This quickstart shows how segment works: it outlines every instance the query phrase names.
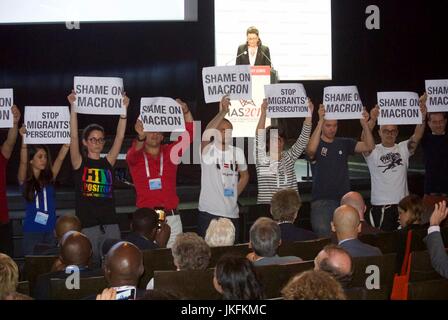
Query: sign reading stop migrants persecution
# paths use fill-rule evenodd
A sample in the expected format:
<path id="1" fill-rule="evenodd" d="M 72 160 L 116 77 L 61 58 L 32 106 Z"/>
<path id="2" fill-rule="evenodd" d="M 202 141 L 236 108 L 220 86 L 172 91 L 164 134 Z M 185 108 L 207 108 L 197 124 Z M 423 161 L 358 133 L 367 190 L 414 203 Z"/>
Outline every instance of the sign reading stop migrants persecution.
<path id="1" fill-rule="evenodd" d="M 150 98 L 141 98 L 140 117 L 144 127 L 144 132 L 181 132 L 185 131 L 185 125 L 184 116 L 182 108 L 174 99 L 165 97 L 154 97 Z"/>
<path id="2" fill-rule="evenodd" d="M 448 112 L 448 78 L 443 80 L 426 80 L 425 82 L 426 92 L 428 96 L 426 104 L 428 112 Z"/>
<path id="3" fill-rule="evenodd" d="M 265 95 L 268 102 L 267 112 L 267 116 L 271 118 L 298 118 L 309 117 L 310 113 L 308 107 L 308 99 L 303 84 L 273 84 L 271 85 L 265 85 Z"/>
<path id="4" fill-rule="evenodd" d="M 13 106 L 13 89 L 0 89 L 0 128 L 12 128 L 13 126 L 13 115 L 11 111 L 11 107 Z"/>
<path id="5" fill-rule="evenodd" d="M 419 104 L 419 97 L 417 93 L 413 92 L 378 92 L 377 95 L 378 104 L 380 111 L 378 119 L 378 125 L 407 125 L 422 124 L 422 116 Z"/>
<path id="6" fill-rule="evenodd" d="M 324 92 L 323 103 L 325 107 L 325 119 L 328 120 L 353 119 L 362 119 L 363 106 L 356 86 L 331 86 L 324 88 Z"/>
<path id="7" fill-rule="evenodd" d="M 70 114 L 67 106 L 26 106 L 25 109 L 24 123 L 26 127 L 25 142 L 27 144 L 70 144 Z"/>
<path id="8" fill-rule="evenodd" d="M 243 99 L 248 100 L 252 98 L 251 73 L 250 65 L 239 65 L 235 66 L 229 66 L 207 67 L 203 68 L 202 73 L 204 93 L 204 96 L 206 103 L 219 102 L 224 95 L 229 95 L 230 100 L 239 99 Z"/>
<path id="9" fill-rule="evenodd" d="M 123 81 L 121 78 L 103 77 L 74 77 L 74 88 L 76 96 L 75 107 L 75 112 L 83 114 L 121 115 L 126 113 L 123 106 Z"/>

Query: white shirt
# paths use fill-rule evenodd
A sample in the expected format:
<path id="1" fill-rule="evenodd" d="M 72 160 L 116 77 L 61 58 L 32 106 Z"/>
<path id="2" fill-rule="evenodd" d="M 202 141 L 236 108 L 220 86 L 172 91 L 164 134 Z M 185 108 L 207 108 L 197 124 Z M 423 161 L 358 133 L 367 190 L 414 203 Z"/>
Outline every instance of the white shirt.
<path id="1" fill-rule="evenodd" d="M 408 148 L 408 139 L 389 148 L 385 147 L 381 144 L 377 144 L 372 152 L 368 156 L 364 156 L 370 172 L 371 178 L 371 203 L 374 205 L 381 205 L 398 204 L 400 200 L 409 194 L 407 182 L 407 172 L 409 164 L 409 158 L 411 155 Z"/>
<path id="2" fill-rule="evenodd" d="M 254 48 L 248 47 L 248 52 L 250 65 L 253 66 L 255 65 L 255 61 L 257 56 L 258 48 L 258 46 Z M 253 53 L 255 54 L 252 54 Z"/>
<path id="3" fill-rule="evenodd" d="M 230 218 L 238 218 L 239 209 L 237 203 L 237 188 L 240 171 L 246 171 L 247 169 L 244 153 L 240 148 L 229 146 L 227 150 L 223 151 L 216 147 L 215 144 L 212 143 L 206 146 L 201 156 L 201 189 L 198 209 L 213 215 Z M 225 196 L 225 188 L 227 191 L 228 196 Z M 229 192 L 234 195 L 229 197 Z"/>

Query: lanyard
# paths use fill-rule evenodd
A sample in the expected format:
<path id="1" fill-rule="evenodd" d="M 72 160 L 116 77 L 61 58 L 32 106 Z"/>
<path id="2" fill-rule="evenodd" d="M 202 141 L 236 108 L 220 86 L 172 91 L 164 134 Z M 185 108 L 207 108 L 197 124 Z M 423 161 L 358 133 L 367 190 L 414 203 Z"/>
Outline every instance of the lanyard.
<path id="1" fill-rule="evenodd" d="M 219 157 L 216 157 L 217 166 L 221 176 L 222 183 L 224 188 L 226 187 L 226 181 L 225 177 L 228 176 L 224 174 L 224 168 L 225 158 L 224 160 L 225 153 L 223 152 L 221 152 L 221 163 Z M 234 165 L 233 163 L 229 164 L 229 165 L 231 168 L 233 179 L 234 179 L 236 171 L 237 165 L 236 160 Z M 214 157 L 215 146 L 214 145 L 212 150 L 211 148 L 211 157 Z M 234 189 L 235 185 L 235 181 L 232 182 L 232 186 Z M 235 167 L 235 171 L 234 169 Z"/>
<path id="2" fill-rule="evenodd" d="M 145 152 L 143 152 L 145 161 L 146 175 L 149 180 L 150 176 L 149 163 Z M 159 176 L 162 177 L 163 171 L 163 154 L 161 151 L 160 162 L 160 167 Z"/>
<path id="3" fill-rule="evenodd" d="M 46 213 L 48 211 L 47 202 L 47 196 L 46 187 L 43 188 L 44 202 L 44 212 Z M 39 212 L 39 196 L 37 192 L 36 193 L 36 208 Z"/>
<path id="4" fill-rule="evenodd" d="M 277 184 L 277 188 L 280 188 L 280 165 L 283 169 L 284 177 L 284 185 L 287 185 L 288 183 L 288 179 L 285 165 L 281 160 L 277 160 L 276 173 Z"/>

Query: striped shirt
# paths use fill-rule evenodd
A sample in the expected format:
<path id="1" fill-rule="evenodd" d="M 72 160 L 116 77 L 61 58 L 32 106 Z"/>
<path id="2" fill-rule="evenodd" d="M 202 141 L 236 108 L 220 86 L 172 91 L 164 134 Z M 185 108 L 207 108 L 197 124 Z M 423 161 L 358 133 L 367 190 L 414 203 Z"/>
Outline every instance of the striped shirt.
<path id="1" fill-rule="evenodd" d="M 265 134 L 257 134 L 255 138 L 256 150 L 255 156 L 258 186 L 258 192 L 257 203 L 262 204 L 270 204 L 273 194 L 280 190 L 288 188 L 294 189 L 298 192 L 297 180 L 294 168 L 295 163 L 304 151 L 310 138 L 311 129 L 311 125 L 304 124 L 300 136 L 291 148 L 286 151 L 282 151 L 282 156 L 280 160 L 272 160 L 266 152 L 266 143 Z"/>

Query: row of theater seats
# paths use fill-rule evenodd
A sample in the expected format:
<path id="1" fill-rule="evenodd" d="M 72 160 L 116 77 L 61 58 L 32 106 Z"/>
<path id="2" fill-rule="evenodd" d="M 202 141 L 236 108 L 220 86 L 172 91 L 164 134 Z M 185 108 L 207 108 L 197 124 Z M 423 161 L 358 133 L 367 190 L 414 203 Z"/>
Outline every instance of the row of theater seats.
<path id="1" fill-rule="evenodd" d="M 140 287 L 144 288 L 150 279 L 154 277 L 155 288 L 177 293 L 182 297 L 193 299 L 215 299 L 219 298 L 213 287 L 212 282 L 214 267 L 219 259 L 223 254 L 232 254 L 244 256 L 251 251 L 246 243 L 229 247 L 219 247 L 211 248 L 212 255 L 208 269 L 203 271 L 175 271 L 173 260 L 170 249 L 160 249 L 143 252 L 145 271 L 140 282 Z M 392 286 L 395 269 L 396 257 L 396 233 L 384 233 L 384 234 L 361 236 L 362 241 L 379 247 L 385 255 L 377 257 L 354 258 L 354 266 L 355 272 L 347 294 L 349 299 L 372 299 L 385 300 L 389 298 Z M 305 262 L 286 265 L 256 267 L 268 298 L 276 298 L 280 296 L 280 290 L 294 274 L 314 268 L 313 259 L 324 246 L 330 243 L 330 239 L 317 239 L 317 240 L 284 244 L 279 249 L 279 256 L 293 255 L 301 257 Z M 448 280 L 441 278 L 432 267 L 428 253 L 422 240 L 427 231 L 415 232 L 412 243 L 411 268 L 409 280 L 409 299 L 448 299 Z M 108 285 L 103 277 L 81 279 L 80 290 L 67 290 L 65 286 L 65 280 L 51 279 L 51 295 L 53 299 L 79 299 L 99 292 Z M 24 281 L 20 283 L 18 291 L 27 294 L 33 290 L 37 277 L 41 274 L 48 272 L 57 256 L 27 256 L 25 260 Z M 371 265 L 378 266 L 380 273 L 380 288 L 368 290 L 365 282 L 371 273 L 366 273 L 366 268 Z M 448 229 L 443 229 L 442 233 L 446 244 L 448 243 Z"/>

